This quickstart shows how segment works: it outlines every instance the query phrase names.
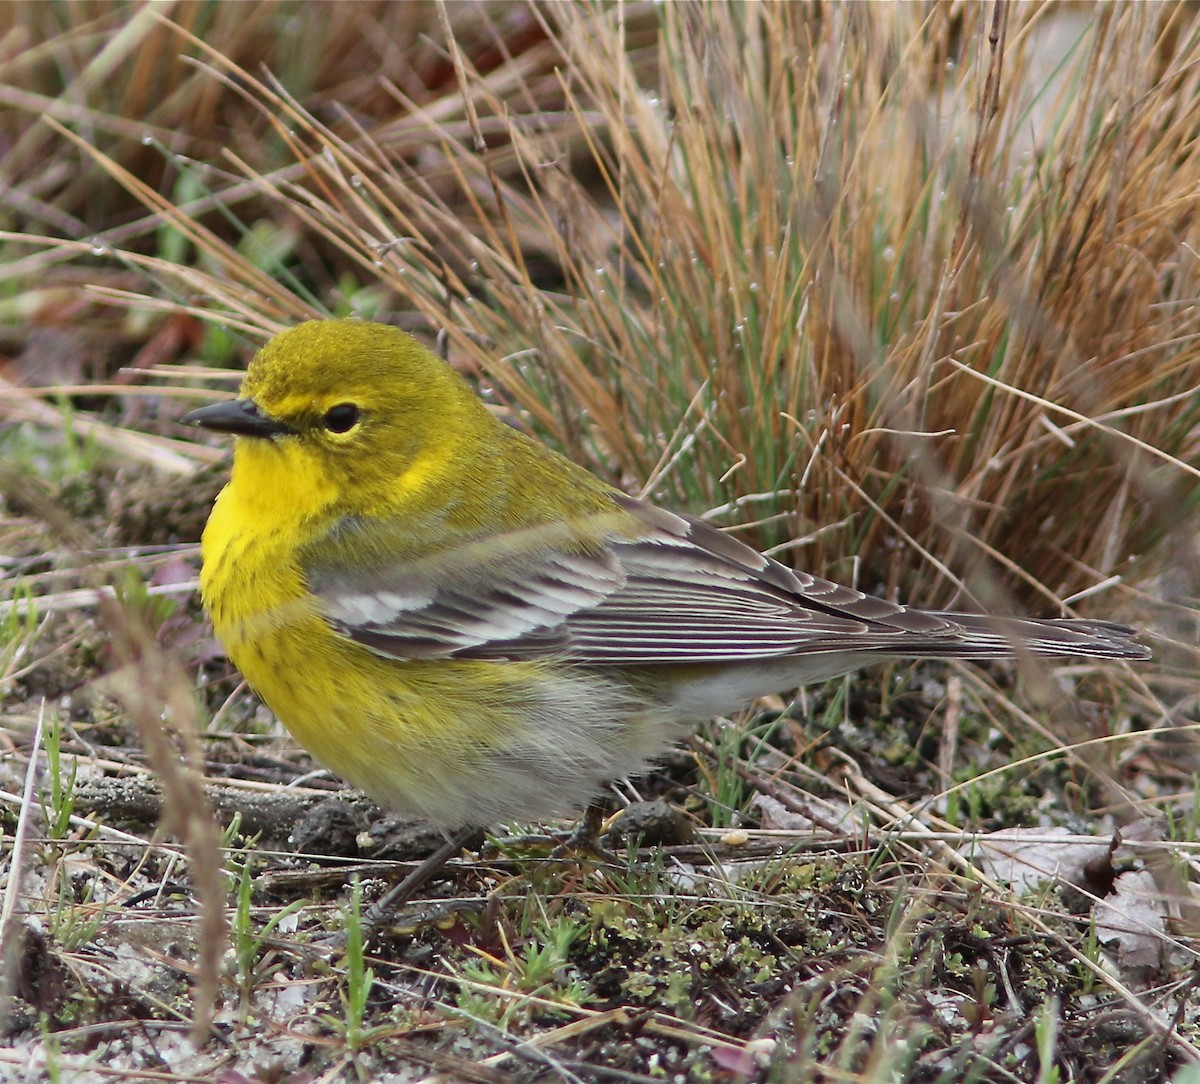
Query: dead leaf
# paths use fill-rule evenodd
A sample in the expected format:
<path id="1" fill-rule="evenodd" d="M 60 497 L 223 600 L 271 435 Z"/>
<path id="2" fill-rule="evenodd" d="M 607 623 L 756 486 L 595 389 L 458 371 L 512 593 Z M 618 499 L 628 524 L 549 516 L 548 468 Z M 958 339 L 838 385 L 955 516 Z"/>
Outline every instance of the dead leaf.
<path id="1" fill-rule="evenodd" d="M 985 874 L 997 880 L 1007 882 L 1016 895 L 1049 881 L 1065 882 L 1086 890 L 1096 881 L 1096 866 L 1110 863 L 1112 847 L 1111 840 L 1076 835 L 1064 827 L 1053 827 L 1003 829 L 973 840 L 969 845 L 960 849 L 960 853 L 974 861 Z"/>
<path id="2" fill-rule="evenodd" d="M 1092 909 L 1099 941 L 1106 946 L 1116 945 L 1118 962 L 1123 970 L 1155 971 L 1160 967 L 1165 941 L 1166 907 L 1164 897 L 1149 870 L 1137 870 L 1120 874 L 1115 880 L 1113 893 Z"/>

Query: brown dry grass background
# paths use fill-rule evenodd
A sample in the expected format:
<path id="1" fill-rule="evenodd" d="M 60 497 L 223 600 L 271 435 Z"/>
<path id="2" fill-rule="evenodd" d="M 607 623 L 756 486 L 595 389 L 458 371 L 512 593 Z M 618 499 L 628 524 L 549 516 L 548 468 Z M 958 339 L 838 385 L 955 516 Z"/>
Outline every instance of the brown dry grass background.
<path id="1" fill-rule="evenodd" d="M 1157 665 L 1078 674 L 1079 702 L 1034 679 L 1017 688 L 968 672 L 931 716 L 942 735 L 940 796 L 910 778 L 883 797 L 857 774 L 851 790 L 889 830 L 961 831 L 939 815 L 968 778 L 993 766 L 955 764 L 961 707 L 1013 740 L 1002 772 L 1061 754 L 1072 776 L 1058 802 L 1099 832 L 1161 816 L 1172 822 L 1171 874 L 1158 879 L 1183 959 L 1191 954 L 1191 853 L 1176 826 L 1191 823 L 1195 663 L 1198 336 L 1197 159 L 1198 24 L 1189 6 L 311 4 L 11 4 L 0 10 L 0 138 L 4 139 L 3 306 L 8 358 L 0 394 L 10 425 L 58 447 L 56 397 L 114 387 L 141 410 L 87 398 L 74 424 L 118 461 L 148 463 L 168 490 L 212 457 L 169 425 L 212 366 L 240 368 L 250 345 L 291 322 L 329 311 L 394 320 L 434 338 L 498 406 L 576 459 L 628 489 L 710 519 L 799 566 L 919 603 L 1119 617 L 1151 630 Z M 172 751 L 153 739 L 158 703 L 195 686 L 197 669 L 121 616 L 113 618 L 127 684 L 112 686 L 163 771 Z M 775 1061 L 740 1078 L 829 1070 L 882 1079 L 896 1066 L 862 1035 L 817 1029 L 845 1060 L 824 1059 L 764 1016 L 760 1034 L 780 1041 Z M 1170 1031 L 1179 973 L 1163 965 L 1163 1000 L 1147 999 L 1121 971 L 1103 978 L 1177 1062 L 1197 1056 L 1190 1033 Z M 9 669 L 6 720 L 16 764 L 29 755 L 27 658 Z M 26 545 L 30 509 L 54 526 L 59 492 L 24 493 L 10 478 L 9 547 Z M 113 580 L 70 561 L 32 588 L 44 596 Z M 941 843 L 911 852 L 924 878 L 967 876 Z M 1020 1077 L 1073 1074 L 1066 1042 Z M 207 990 L 195 999 L 201 1016 L 217 980 L 210 936 Z M 175 818 L 197 858 L 215 847 Z M 179 698 L 171 723 L 187 732 L 191 708 Z M 204 914 L 222 903 L 213 873 Z M 56 532 L 64 549 L 97 548 Z"/>

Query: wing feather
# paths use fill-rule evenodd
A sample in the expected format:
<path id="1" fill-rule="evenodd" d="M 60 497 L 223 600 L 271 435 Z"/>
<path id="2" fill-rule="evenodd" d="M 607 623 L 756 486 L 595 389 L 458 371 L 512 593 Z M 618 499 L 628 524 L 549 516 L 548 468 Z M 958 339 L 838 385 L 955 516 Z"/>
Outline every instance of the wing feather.
<path id="1" fill-rule="evenodd" d="M 834 652 L 902 656 L 992 657 L 1013 654 L 1016 639 L 1038 654 L 1145 657 L 1124 626 L 1096 622 L 996 619 L 904 608 L 806 573 L 793 571 L 705 524 L 618 496 L 624 514 L 589 541 L 554 529 L 529 529 L 471 541 L 457 557 L 440 554 L 437 561 L 386 561 L 351 575 L 314 560 L 306 569 L 310 589 L 321 600 L 327 620 L 341 632 L 381 654 L 401 660 L 421 658 L 532 659 L 555 656 L 587 665 L 634 665 L 720 663 Z"/>

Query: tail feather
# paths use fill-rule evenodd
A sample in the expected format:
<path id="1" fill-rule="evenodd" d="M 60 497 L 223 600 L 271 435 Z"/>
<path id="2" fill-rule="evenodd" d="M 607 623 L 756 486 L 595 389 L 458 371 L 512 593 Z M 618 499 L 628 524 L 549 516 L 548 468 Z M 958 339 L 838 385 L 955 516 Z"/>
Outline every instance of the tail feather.
<path id="1" fill-rule="evenodd" d="M 1109 621 L 1076 619 L 1032 619 L 990 616 L 955 612 L 930 612 L 934 616 L 951 622 L 962 630 L 961 638 L 952 643 L 928 643 L 928 650 L 923 650 L 924 645 L 905 645 L 905 654 L 981 659 L 1019 656 L 1024 652 L 1041 657 L 1085 657 L 1140 660 L 1150 658 L 1151 651 L 1136 639 L 1137 631 L 1129 626 Z"/>

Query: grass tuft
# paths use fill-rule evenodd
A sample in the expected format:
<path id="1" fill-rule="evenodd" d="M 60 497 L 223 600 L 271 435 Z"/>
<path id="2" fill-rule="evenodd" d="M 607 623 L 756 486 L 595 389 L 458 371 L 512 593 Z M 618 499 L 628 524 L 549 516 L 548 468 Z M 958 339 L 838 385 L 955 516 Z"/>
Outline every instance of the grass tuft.
<path id="1" fill-rule="evenodd" d="M 58 706 L 42 807 L 0 779 L 0 826 L 23 842 L 5 874 L 6 1029 L 60 1075 L 86 1069 L 101 1027 L 152 1038 L 156 1056 L 199 1078 L 305 1055 L 331 1078 L 365 1078 L 418 1065 L 472 1080 L 536 1066 L 569 1080 L 604 1071 L 676 1078 L 1062 1080 L 1080 1073 L 1165 1075 L 1200 1057 L 1190 975 L 1196 956 L 1195 878 L 1200 332 L 1195 123 L 1200 25 L 1190 6 L 606 5 L 581 0 L 555 5 L 12 5 L 0 11 L 0 123 L 7 177 L 0 223 L 0 490 L 0 711 L 14 769 L 37 759 L 41 697 Z M 1156 664 L 1135 669 L 915 667 L 805 690 L 735 727 L 719 724 L 651 780 L 620 785 L 622 803 L 666 793 L 696 824 L 697 839 L 617 861 L 551 862 L 513 844 L 451 870 L 447 890 L 378 945 L 355 940 L 360 900 L 388 869 L 369 816 L 350 803 L 334 818 L 322 803 L 335 785 L 278 738 L 184 607 L 158 604 L 191 584 L 198 525 L 220 477 L 219 452 L 175 437 L 182 402 L 280 328 L 321 313 L 391 320 L 432 339 L 496 407 L 619 486 L 702 517 L 801 567 L 919 604 L 1127 618 L 1154 632 Z M 304 948 L 333 886 L 346 908 L 350 958 L 328 968 Z M 208 1046 L 171 1061 L 172 1038 L 212 1007 L 245 1061 Z M 258 816 L 255 852 L 213 827 L 208 802 Z M 323 816 L 340 825 L 329 854 L 292 854 L 291 831 L 321 842 Z M 184 851 L 157 842 L 149 823 L 163 810 Z M 130 1038 L 113 1063 L 140 1068 L 145 1048 Z M 202 786 L 200 770 L 230 776 L 227 794 Z M 153 793 L 132 736 L 163 782 Z M 997 851 L 1020 859 L 1001 880 Z M 197 901 L 175 882 L 187 864 Z"/>

